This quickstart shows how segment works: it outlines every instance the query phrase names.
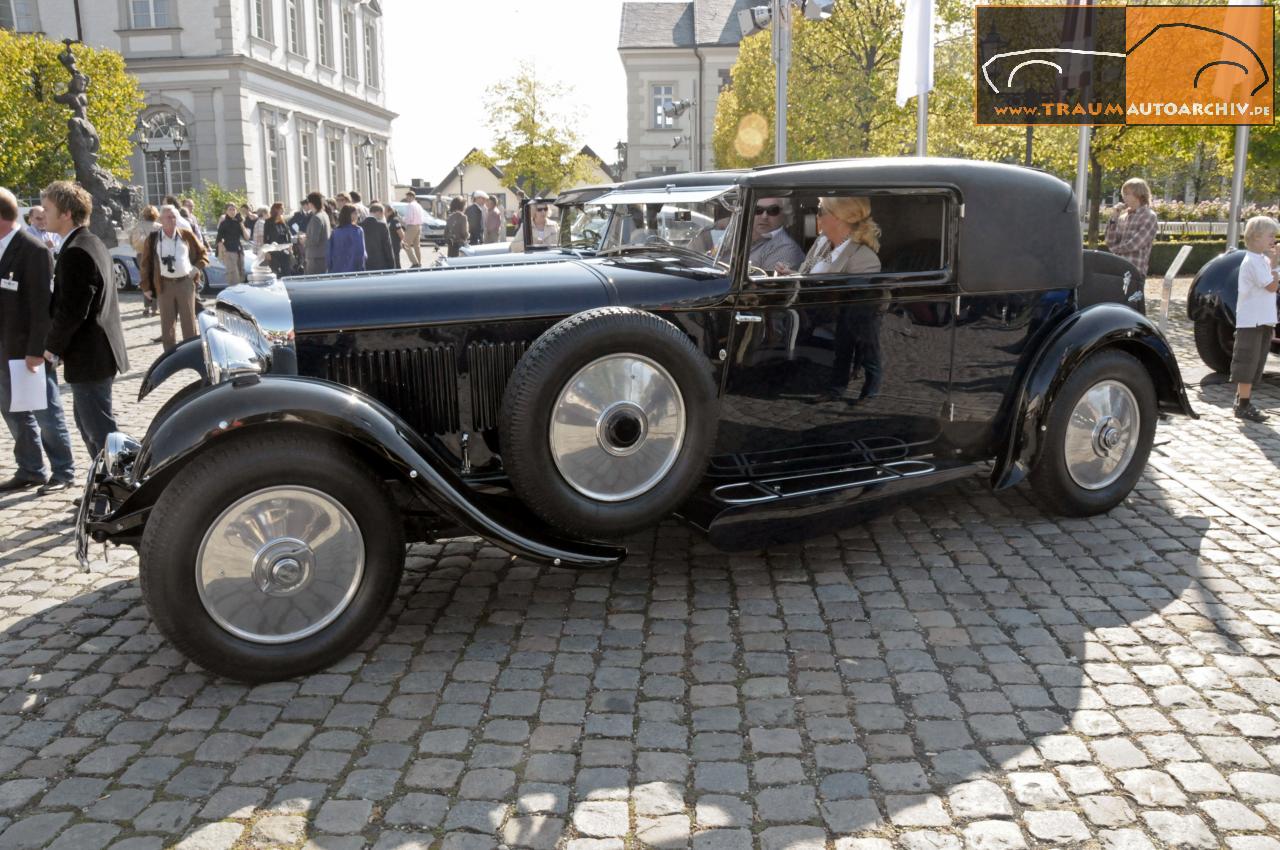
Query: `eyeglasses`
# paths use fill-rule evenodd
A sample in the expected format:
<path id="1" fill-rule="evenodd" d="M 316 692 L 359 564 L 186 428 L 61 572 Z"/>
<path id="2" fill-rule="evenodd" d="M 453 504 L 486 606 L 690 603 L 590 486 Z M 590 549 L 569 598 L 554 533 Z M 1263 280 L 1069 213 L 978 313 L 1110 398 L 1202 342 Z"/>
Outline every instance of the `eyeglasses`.
<path id="1" fill-rule="evenodd" d="M 754 209 L 754 215 L 756 216 L 767 215 L 771 217 L 776 217 L 782 213 L 782 206 L 775 204 L 767 207 L 756 206 Z"/>
<path id="2" fill-rule="evenodd" d="M 544 212 L 544 213 L 548 211 L 548 207 L 544 206 L 537 206 L 539 207 L 535 207 L 535 211 L 538 212 Z"/>

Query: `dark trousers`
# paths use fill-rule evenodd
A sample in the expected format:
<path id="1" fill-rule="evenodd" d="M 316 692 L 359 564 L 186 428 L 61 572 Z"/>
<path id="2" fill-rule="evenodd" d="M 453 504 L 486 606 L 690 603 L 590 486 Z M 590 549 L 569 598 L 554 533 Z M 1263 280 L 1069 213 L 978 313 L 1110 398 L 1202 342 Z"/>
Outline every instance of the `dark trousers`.
<path id="1" fill-rule="evenodd" d="M 6 363 L 0 365 L 0 412 L 14 441 L 14 454 L 17 467 L 15 477 L 22 480 L 43 481 L 47 479 L 44 455 L 48 456 L 54 480 L 69 482 L 75 479 L 74 463 L 68 430 L 66 424 L 55 369 L 45 364 L 47 406 L 44 410 L 10 413 L 11 391 L 9 370 Z"/>
<path id="2" fill-rule="evenodd" d="M 112 412 L 112 377 L 98 381 L 67 384 L 71 388 L 74 405 L 74 420 L 91 458 L 96 458 L 105 445 L 107 435 L 118 428 Z"/>

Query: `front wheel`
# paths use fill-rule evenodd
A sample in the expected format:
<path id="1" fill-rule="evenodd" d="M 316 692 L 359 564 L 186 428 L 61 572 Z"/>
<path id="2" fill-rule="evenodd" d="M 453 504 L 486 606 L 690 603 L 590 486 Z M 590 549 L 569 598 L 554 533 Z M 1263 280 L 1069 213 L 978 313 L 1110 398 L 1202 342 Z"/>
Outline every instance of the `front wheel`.
<path id="1" fill-rule="evenodd" d="M 1057 394 L 1046 417 L 1039 453 L 1029 476 L 1036 496 L 1055 512 L 1071 516 L 1086 516 L 1104 513 L 1117 505 L 1131 492 L 1146 465 L 1154 439 L 1157 411 L 1156 394 L 1150 377 L 1140 362 L 1128 354 L 1112 350 L 1092 355 L 1071 373 Z"/>
<path id="2" fill-rule="evenodd" d="M 250 683 L 282 679 L 320 670 L 356 648 L 381 620 L 397 589 L 406 553 L 401 520 L 384 482 L 337 441 L 326 445 L 325 460 L 317 463 L 317 441 L 288 433 L 212 448 L 177 475 L 149 517 L 139 551 L 142 594 L 160 631 L 193 661 L 216 673 Z"/>
<path id="3" fill-rule="evenodd" d="M 129 273 L 127 267 L 124 262 L 118 259 L 113 259 L 112 264 L 112 274 L 114 286 L 119 293 L 127 290 L 133 288 Z"/>
<path id="4" fill-rule="evenodd" d="M 1197 352 L 1207 367 L 1215 372 L 1229 374 L 1234 344 L 1234 328 L 1228 323 L 1219 318 L 1210 317 L 1196 320 L 1194 324 L 1194 339 Z"/>

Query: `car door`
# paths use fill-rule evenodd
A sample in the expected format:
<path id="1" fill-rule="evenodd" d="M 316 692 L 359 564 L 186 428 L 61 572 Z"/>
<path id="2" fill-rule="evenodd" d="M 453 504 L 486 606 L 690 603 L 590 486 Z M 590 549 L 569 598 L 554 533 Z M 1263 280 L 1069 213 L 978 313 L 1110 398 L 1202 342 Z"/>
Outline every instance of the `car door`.
<path id="1" fill-rule="evenodd" d="M 823 194 L 855 194 L 870 198 L 872 217 L 880 227 L 880 272 L 860 274 L 766 274 L 754 268 L 743 278 L 734 307 L 734 332 L 723 401 L 717 465 L 754 476 L 839 466 L 861 460 L 892 460 L 927 453 L 935 443 L 948 408 L 956 290 L 952 262 L 959 198 L 951 190 L 871 191 L 848 187 Z M 817 193 L 790 195 L 795 217 L 788 231 L 804 246 L 815 236 Z"/>

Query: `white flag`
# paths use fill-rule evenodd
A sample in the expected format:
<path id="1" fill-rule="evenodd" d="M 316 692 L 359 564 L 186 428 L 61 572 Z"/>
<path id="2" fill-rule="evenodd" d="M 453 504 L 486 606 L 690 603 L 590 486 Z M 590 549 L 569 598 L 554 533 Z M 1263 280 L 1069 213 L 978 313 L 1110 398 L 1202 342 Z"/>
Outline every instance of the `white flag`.
<path id="1" fill-rule="evenodd" d="M 896 98 L 897 105 L 902 108 L 910 98 L 929 92 L 933 87 L 933 0 L 907 0 L 903 28 L 903 33 Z"/>

